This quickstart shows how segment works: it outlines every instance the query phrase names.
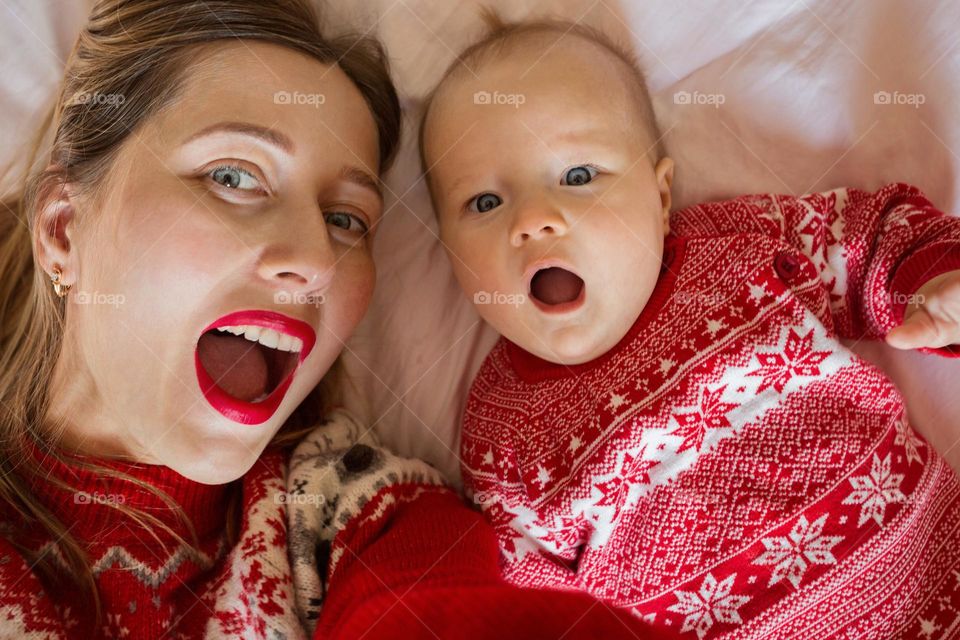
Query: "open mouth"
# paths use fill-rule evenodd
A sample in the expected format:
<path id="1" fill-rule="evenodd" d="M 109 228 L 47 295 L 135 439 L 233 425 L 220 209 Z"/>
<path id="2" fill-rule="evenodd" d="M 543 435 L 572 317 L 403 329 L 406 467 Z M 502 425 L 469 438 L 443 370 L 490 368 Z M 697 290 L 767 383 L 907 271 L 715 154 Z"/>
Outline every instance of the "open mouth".
<path id="1" fill-rule="evenodd" d="M 530 295 L 536 306 L 542 310 L 550 312 L 565 312 L 578 308 L 583 302 L 585 295 L 585 283 L 578 275 L 561 267 L 552 266 L 538 270 L 530 280 Z"/>
<path id="2" fill-rule="evenodd" d="M 280 336 L 276 331 L 254 326 L 227 327 L 209 330 L 201 336 L 198 345 L 198 355 L 204 368 L 220 389 L 236 399 L 246 402 L 260 402 L 267 398 L 294 369 L 302 346 L 300 340 L 287 335 Z M 295 339 L 296 345 L 290 344 Z"/>
<path id="3" fill-rule="evenodd" d="M 280 405 L 301 362 L 305 359 L 315 340 L 313 329 L 305 323 L 275 313 L 258 311 L 254 312 L 239 312 L 220 319 L 203 332 L 198 340 L 195 358 L 198 381 L 205 397 L 212 406 L 231 420 L 245 424 L 259 424 L 269 419 Z"/>

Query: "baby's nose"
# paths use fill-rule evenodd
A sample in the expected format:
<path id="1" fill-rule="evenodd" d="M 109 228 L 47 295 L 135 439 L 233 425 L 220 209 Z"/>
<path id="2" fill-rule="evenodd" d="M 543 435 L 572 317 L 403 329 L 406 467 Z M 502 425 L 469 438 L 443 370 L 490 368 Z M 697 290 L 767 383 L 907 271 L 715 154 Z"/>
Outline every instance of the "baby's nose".
<path id="1" fill-rule="evenodd" d="M 511 231 L 511 241 L 514 246 L 520 246 L 532 239 L 536 240 L 552 236 L 560 236 L 566 233 L 568 228 L 566 221 L 560 212 L 551 207 L 528 207 L 518 213 Z"/>

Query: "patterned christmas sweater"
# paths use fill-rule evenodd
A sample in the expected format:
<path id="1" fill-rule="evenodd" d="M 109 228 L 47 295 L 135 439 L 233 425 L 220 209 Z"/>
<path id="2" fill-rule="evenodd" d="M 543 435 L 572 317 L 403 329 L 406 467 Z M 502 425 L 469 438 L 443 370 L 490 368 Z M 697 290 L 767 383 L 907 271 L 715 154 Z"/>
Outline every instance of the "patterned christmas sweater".
<path id="1" fill-rule="evenodd" d="M 189 542 L 189 531 L 162 500 L 124 480 L 106 479 L 70 461 L 61 464 L 34 448 L 30 451 L 44 475 L 34 485 L 34 498 L 43 501 L 88 550 L 104 614 L 98 626 L 92 608 L 81 604 L 73 588 L 61 582 L 50 583 L 14 545 L 0 537 L 0 638 L 22 640 L 125 638 L 133 640 L 201 638 L 295 640 L 311 637 L 320 640 L 457 639 L 607 638 L 674 638 L 584 594 L 528 589 L 505 583 L 499 573 L 497 540 L 488 524 L 440 481 L 439 474 L 422 462 L 398 458 L 376 445 L 369 431 L 338 411 L 299 445 L 295 461 L 289 465 L 281 452 L 266 452 L 242 479 L 231 485 L 210 486 L 192 482 L 166 467 L 95 460 L 166 492 L 193 523 L 199 544 L 197 549 L 176 543 L 172 537 L 155 528 L 156 537 L 111 506 L 120 503 L 153 514 Z M 239 490 L 242 512 L 238 540 L 230 547 L 224 532 L 229 491 Z M 15 542 L 58 561 L 58 549 L 45 534 L 18 534 Z M 16 520 L 6 512 L 0 521 L 7 529 Z M 56 479 L 72 486 L 69 492 L 55 486 Z"/>
<path id="2" fill-rule="evenodd" d="M 46 504 L 79 542 L 86 546 L 101 600 L 102 616 L 97 627 L 92 605 L 82 603 L 69 584 L 48 581 L 7 539 L 0 540 L 0 638 L 46 639 L 81 638 L 305 638 L 295 611 L 288 554 L 284 505 L 284 466 L 282 453 L 266 453 L 235 485 L 205 485 L 188 480 L 166 467 L 96 459 L 96 463 L 120 471 L 166 492 L 192 521 L 199 544 L 196 548 L 178 543 L 169 533 L 155 527 L 156 537 L 112 506 L 118 504 L 138 508 L 160 519 L 187 542 L 193 541 L 188 529 L 159 497 L 122 479 L 106 478 L 69 461 L 63 464 L 33 448 L 32 454 L 45 475 L 34 483 L 34 496 Z M 228 491 L 240 490 L 242 509 L 239 538 L 230 548 L 226 536 Z M 38 532 L 31 534 L 16 533 L 17 543 L 60 563 L 58 549 L 47 536 Z M 70 484 L 75 490 L 67 492 L 54 485 L 54 479 Z M 14 517 L 5 513 L 5 523 Z"/>
<path id="3" fill-rule="evenodd" d="M 840 339 L 879 339 L 900 322 L 910 295 L 935 275 L 960 268 L 960 219 L 943 215 L 914 187 L 894 183 L 873 194 L 848 188 L 803 196 L 755 195 L 691 207 L 672 214 L 660 278 L 646 307 L 617 346 L 591 362 L 569 367 L 544 361 L 502 338 L 483 364 L 471 388 L 463 423 L 462 454 L 465 485 L 497 532 L 506 579 L 515 584 L 584 590 L 653 624 L 691 638 L 960 638 L 960 483 L 952 470 L 908 424 L 902 396 L 886 376 L 842 345 Z"/>

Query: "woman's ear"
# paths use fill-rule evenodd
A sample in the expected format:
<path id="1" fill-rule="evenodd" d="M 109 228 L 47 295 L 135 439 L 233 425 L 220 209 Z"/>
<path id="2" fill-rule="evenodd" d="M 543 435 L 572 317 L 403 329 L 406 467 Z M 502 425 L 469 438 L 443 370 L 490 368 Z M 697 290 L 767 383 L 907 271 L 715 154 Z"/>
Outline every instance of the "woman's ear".
<path id="1" fill-rule="evenodd" d="M 669 216 L 672 203 L 671 189 L 673 180 L 674 164 L 671 158 L 667 157 L 663 157 L 656 164 L 655 171 L 660 195 L 663 220 L 664 235 L 669 234 Z"/>
<path id="2" fill-rule="evenodd" d="M 33 240 L 38 262 L 43 270 L 50 274 L 57 268 L 62 272 L 61 282 L 66 285 L 74 284 L 77 277 L 77 253 L 73 244 L 72 238 L 76 225 L 76 209 L 74 196 L 75 192 L 71 185 L 65 183 L 54 174 L 39 191 L 36 205 L 37 209 Z"/>

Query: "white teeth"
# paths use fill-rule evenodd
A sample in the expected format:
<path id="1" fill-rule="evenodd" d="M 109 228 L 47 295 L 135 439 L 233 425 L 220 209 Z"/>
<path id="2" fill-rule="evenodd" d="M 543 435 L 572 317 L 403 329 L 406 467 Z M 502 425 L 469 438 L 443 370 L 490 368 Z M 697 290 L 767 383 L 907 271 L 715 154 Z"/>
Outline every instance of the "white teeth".
<path id="1" fill-rule="evenodd" d="M 303 346 L 302 340 L 296 337 L 284 335 L 281 339 L 277 348 L 280 350 L 296 353 L 301 353 Z M 284 338 L 288 338 L 289 340 L 285 342 Z"/>
<path id="2" fill-rule="evenodd" d="M 303 344 L 301 339 L 270 329 L 252 325 L 241 325 L 239 326 L 226 326 L 218 327 L 217 331 L 239 335 L 250 341 L 259 343 L 267 347 L 287 352 L 298 353 L 302 350 Z"/>
<path id="3" fill-rule="evenodd" d="M 279 341 L 279 333 L 270 329 L 264 329 L 259 336 L 259 343 L 272 349 L 276 349 Z"/>

